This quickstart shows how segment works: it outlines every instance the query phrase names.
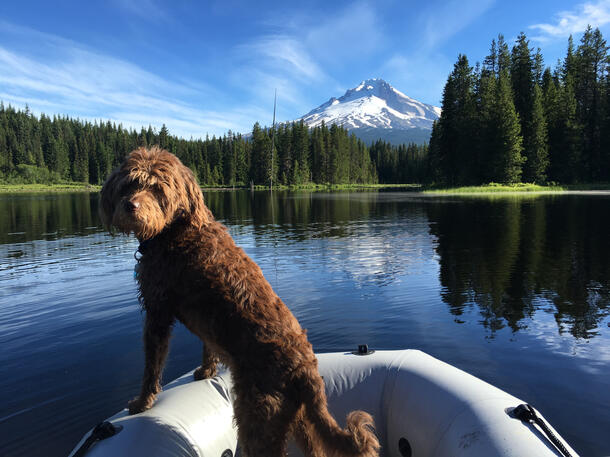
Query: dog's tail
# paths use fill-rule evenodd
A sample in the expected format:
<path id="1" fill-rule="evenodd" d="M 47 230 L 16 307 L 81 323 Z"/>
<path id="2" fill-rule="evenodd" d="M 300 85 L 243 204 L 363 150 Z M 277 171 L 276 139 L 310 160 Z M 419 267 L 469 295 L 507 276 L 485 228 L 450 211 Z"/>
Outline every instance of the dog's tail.
<path id="1" fill-rule="evenodd" d="M 362 411 L 353 411 L 347 415 L 345 429 L 341 429 L 327 409 L 327 401 L 323 381 L 316 370 L 315 374 L 310 372 L 308 376 L 302 376 L 299 380 L 305 411 L 305 418 L 312 426 L 314 432 L 325 449 L 325 454 L 329 457 L 377 457 L 380 445 L 374 431 L 374 422 L 371 415 Z"/>

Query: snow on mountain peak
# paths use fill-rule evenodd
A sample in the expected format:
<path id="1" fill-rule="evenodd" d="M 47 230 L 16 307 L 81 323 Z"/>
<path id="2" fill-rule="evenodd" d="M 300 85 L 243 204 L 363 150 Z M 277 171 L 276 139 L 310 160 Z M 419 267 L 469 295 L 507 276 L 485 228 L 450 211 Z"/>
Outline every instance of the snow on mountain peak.
<path id="1" fill-rule="evenodd" d="M 363 80 L 357 87 L 347 90 L 343 96 L 339 98 L 334 97 L 310 112 L 301 118 L 309 127 L 315 127 L 323 122 L 328 125 L 333 124 L 341 125 L 350 130 L 367 129 L 397 129 L 401 130 L 416 129 L 430 130 L 433 122 L 440 116 L 440 108 L 422 103 L 409 97 L 396 89 L 382 79 L 378 78 Z"/>

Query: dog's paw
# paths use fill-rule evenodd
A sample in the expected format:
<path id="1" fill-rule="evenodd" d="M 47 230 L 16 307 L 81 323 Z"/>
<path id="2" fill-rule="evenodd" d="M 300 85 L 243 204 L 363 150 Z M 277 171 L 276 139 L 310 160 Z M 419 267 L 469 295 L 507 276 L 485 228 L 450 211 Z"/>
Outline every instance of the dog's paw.
<path id="1" fill-rule="evenodd" d="M 136 397 L 128 402 L 128 406 L 129 414 L 132 415 L 140 413 L 147 410 L 151 408 L 154 402 L 154 397 L 144 398 L 146 399 L 141 399 L 141 397 Z"/>
<path id="2" fill-rule="evenodd" d="M 197 380 L 202 380 L 210 378 L 216 376 L 217 372 L 216 366 L 210 367 L 206 367 L 200 366 L 195 370 L 194 375 L 194 379 Z"/>

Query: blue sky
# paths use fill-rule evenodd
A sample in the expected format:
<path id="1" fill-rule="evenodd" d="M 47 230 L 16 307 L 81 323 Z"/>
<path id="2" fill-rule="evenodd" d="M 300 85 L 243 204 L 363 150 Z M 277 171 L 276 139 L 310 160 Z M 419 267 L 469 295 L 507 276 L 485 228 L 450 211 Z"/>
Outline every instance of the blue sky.
<path id="1" fill-rule="evenodd" d="M 568 34 L 573 33 L 577 43 L 587 23 L 599 28 L 607 39 L 610 31 L 610 0 L 573 1 L 555 0 L 525 1 L 461 0 L 395 1 L 391 0 L 361 1 L 196 1 L 174 0 L 39 1 L 17 0 L 0 2 L 0 100 L 22 108 L 27 104 L 34 113 L 65 114 L 83 119 L 110 119 L 130 127 L 168 125 L 170 133 L 189 138 L 223 134 L 230 130 L 247 133 L 255 121 L 271 125 L 274 88 L 278 90 L 278 120 L 297 119 L 333 96 L 339 96 L 365 79 L 379 76 L 406 94 L 425 103 L 439 105 L 444 84 L 459 53 L 465 53 L 473 64 L 486 56 L 491 40 L 502 32 L 511 46 L 516 36 L 524 30 L 534 47 L 541 47 L 547 65 L 552 66 L 565 55 Z"/>

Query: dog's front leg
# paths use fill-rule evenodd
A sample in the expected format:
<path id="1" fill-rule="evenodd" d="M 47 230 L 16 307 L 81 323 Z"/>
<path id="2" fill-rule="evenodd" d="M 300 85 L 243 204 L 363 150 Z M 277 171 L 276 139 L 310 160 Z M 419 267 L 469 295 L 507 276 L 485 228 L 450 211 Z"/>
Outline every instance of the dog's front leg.
<path id="1" fill-rule="evenodd" d="M 173 322 L 173 317 L 148 310 L 146 315 L 144 330 L 145 365 L 141 391 L 140 395 L 132 400 L 128 404 L 129 414 L 136 414 L 150 408 L 153 404 L 157 394 L 161 391 L 160 379 L 169 348 L 169 343 Z"/>
<path id="2" fill-rule="evenodd" d="M 195 370 L 194 375 L 194 380 L 201 380 L 210 378 L 216 376 L 217 372 L 217 364 L 219 360 L 212 350 L 204 342 L 202 353 L 202 365 Z"/>

